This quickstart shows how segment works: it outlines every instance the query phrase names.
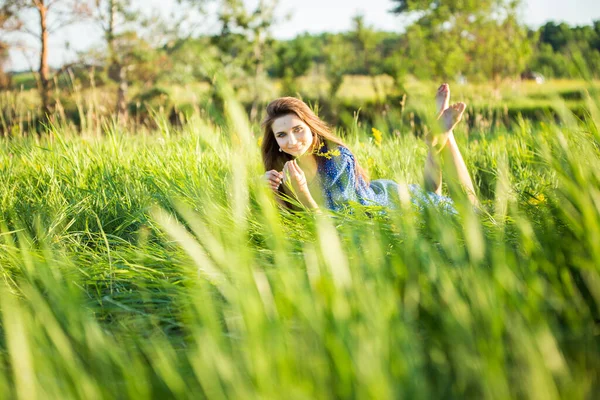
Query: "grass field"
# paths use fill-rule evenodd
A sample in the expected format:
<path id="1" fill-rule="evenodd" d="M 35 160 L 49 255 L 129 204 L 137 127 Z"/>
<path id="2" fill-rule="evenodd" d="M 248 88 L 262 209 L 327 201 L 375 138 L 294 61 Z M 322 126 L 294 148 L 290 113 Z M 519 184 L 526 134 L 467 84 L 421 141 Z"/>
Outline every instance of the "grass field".
<path id="1" fill-rule="evenodd" d="M 484 210 L 477 213 L 461 198 L 456 199 L 457 217 L 433 209 L 417 210 L 406 204 L 394 211 L 357 207 L 353 213 L 321 214 L 279 212 L 259 178 L 262 173 L 256 135 L 233 102 L 228 104 L 227 123 L 217 127 L 197 116 L 177 130 L 158 117 L 158 130 L 131 132 L 106 120 L 99 135 L 55 125 L 41 139 L 34 135 L 0 141 L 0 277 L 0 398 L 43 399 L 87 399 L 238 398 L 242 399 L 369 398 L 474 398 L 591 399 L 600 389 L 600 110 L 598 101 L 584 97 L 589 112 L 584 120 L 573 117 L 564 104 L 554 103 L 564 123 L 523 121 L 513 130 L 457 130 L 456 136 L 480 192 Z M 419 184 L 427 148 L 411 134 L 385 135 L 379 144 L 369 132 L 357 126 L 346 141 L 372 176 Z"/>
<path id="2" fill-rule="evenodd" d="M 517 105 L 524 102 L 539 104 L 545 104 L 557 98 L 567 101 L 576 102 L 581 100 L 581 92 L 589 90 L 600 90 L 600 82 L 596 81 L 558 79 L 539 84 L 532 81 L 522 81 L 508 78 L 495 88 L 487 82 L 471 82 L 464 84 L 451 83 L 455 95 L 475 106 L 489 106 L 498 103 L 510 106 L 513 102 Z M 338 93 L 340 99 L 354 102 L 371 101 L 378 97 L 394 94 L 397 90 L 391 77 L 383 74 L 375 77 L 356 75 L 347 75 Z M 210 86 L 205 81 L 184 85 L 177 85 L 160 81 L 156 84 L 165 90 L 174 105 L 193 103 L 204 97 L 210 90 Z M 329 97 L 329 85 L 323 71 L 316 67 L 311 73 L 298 79 L 297 88 L 301 93 L 310 98 Z M 407 76 L 404 83 L 404 90 L 415 99 L 425 98 L 429 99 L 432 95 L 432 87 L 436 87 L 436 82 L 420 81 L 411 76 Z M 36 86 L 34 73 L 18 73 L 12 77 L 14 90 L 35 93 Z M 58 81 L 62 90 L 74 91 L 74 84 L 89 88 L 89 82 L 81 77 L 73 79 L 64 73 Z M 262 93 L 266 100 L 282 94 L 280 80 L 270 80 L 264 84 L 266 90 Z M 116 93 L 116 86 L 110 81 L 97 89 L 96 96 L 102 97 Z M 145 90 L 133 84 L 128 95 L 132 98 Z M 241 90 L 237 96 L 243 101 L 250 101 L 253 96 Z M 90 95 L 90 91 L 84 88 L 84 95 Z M 26 96 L 31 101 L 35 96 Z M 241 86 L 248 82 L 237 82 Z"/>

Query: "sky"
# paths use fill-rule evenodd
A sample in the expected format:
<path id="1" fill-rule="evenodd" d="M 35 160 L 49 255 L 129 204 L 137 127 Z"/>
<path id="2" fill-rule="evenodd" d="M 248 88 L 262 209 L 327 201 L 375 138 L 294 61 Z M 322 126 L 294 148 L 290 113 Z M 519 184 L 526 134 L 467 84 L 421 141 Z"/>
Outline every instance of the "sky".
<path id="1" fill-rule="evenodd" d="M 304 32 L 314 33 L 346 31 L 350 29 L 352 17 L 358 13 L 363 13 L 367 23 L 380 30 L 401 32 L 409 21 L 404 17 L 396 16 L 388 12 L 394 6 L 391 0 L 315 0 L 280 0 L 279 15 L 279 22 L 273 29 L 274 38 L 287 39 Z M 591 24 L 593 20 L 600 20 L 600 0 L 525 0 L 522 10 L 522 16 L 525 23 L 532 28 L 536 28 L 548 21 L 565 22 L 571 25 Z M 101 31 L 90 22 L 73 25 L 63 29 L 50 37 L 49 61 L 51 66 L 57 67 L 75 59 L 78 51 L 102 46 Z M 21 70 L 38 69 L 38 43 L 32 38 L 26 38 L 26 49 L 12 50 L 6 70 Z M 134 6 L 142 7 L 146 9 L 158 11 L 165 16 L 177 10 L 177 0 L 131 0 Z M 203 22 L 200 32 L 211 33 L 217 29 L 216 22 L 209 20 Z M 244 0 L 250 10 L 259 0 Z M 36 15 L 32 14 L 27 17 L 33 25 L 37 22 Z M 14 36 L 8 36 L 8 40 L 16 40 Z"/>

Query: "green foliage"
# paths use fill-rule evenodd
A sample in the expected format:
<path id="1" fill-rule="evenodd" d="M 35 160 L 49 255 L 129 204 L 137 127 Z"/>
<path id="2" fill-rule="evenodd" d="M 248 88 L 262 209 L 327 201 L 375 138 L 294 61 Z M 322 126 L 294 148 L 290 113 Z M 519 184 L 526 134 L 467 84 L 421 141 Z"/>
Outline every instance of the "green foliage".
<path id="1" fill-rule="evenodd" d="M 277 42 L 274 47 L 275 49 L 267 63 L 270 67 L 269 71 L 271 76 L 278 78 L 282 78 L 283 85 L 282 92 L 293 96 L 298 90 L 296 83 L 297 79 L 308 72 L 313 63 L 313 58 L 317 52 L 311 45 L 308 35 L 300 35 L 292 40 L 281 42 Z"/>
<path id="2" fill-rule="evenodd" d="M 128 76 L 127 80 L 133 83 L 141 83 L 145 85 L 151 85 L 157 82 L 161 76 L 169 74 L 168 67 L 170 63 L 163 49 L 152 47 L 148 41 L 138 36 L 136 32 L 132 31 L 128 31 L 116 35 L 114 39 L 114 44 L 117 54 L 119 54 L 119 69 L 122 66 L 128 70 Z M 118 76 L 112 76 L 116 72 L 109 65 L 108 74 L 116 81 L 118 81 Z"/>
<path id="3" fill-rule="evenodd" d="M 179 40 L 175 42 L 167 49 L 168 57 L 171 62 L 170 78 L 169 81 L 174 84 L 181 85 L 185 85 L 200 81 L 205 81 L 209 80 L 210 72 L 210 65 L 217 62 L 219 51 L 211 42 L 211 38 L 193 39 Z M 228 70 L 227 75 L 232 76 Z"/>
<path id="4" fill-rule="evenodd" d="M 409 54 L 413 55 L 415 73 L 420 76 L 435 77 L 445 80 L 461 75 L 498 82 L 502 78 L 515 76 L 523 70 L 531 53 L 530 45 L 526 30 L 517 18 L 518 1 L 493 0 L 481 2 L 477 1 L 408 1 L 400 0 L 393 12 L 400 14 L 419 13 L 420 17 L 407 29 L 406 44 Z"/>
<path id="5" fill-rule="evenodd" d="M 291 40 L 276 40 L 271 37 L 271 29 L 279 22 L 275 16 L 277 1 L 262 1 L 250 10 L 239 0 L 220 1 L 217 11 L 220 33 L 214 36 L 178 37 L 166 28 L 165 18 L 161 24 L 144 17 L 126 2 L 105 0 L 96 2 L 95 20 L 101 24 L 107 40 L 107 47 L 91 50 L 82 56 L 82 66 L 72 66 L 77 83 L 89 86 L 112 85 L 118 97 L 129 100 L 137 91 L 144 91 L 154 86 L 191 85 L 200 82 L 212 83 L 212 70 L 223 70 L 234 87 L 253 100 L 255 114 L 259 103 L 267 101 L 272 93 L 270 78 L 275 80 L 282 93 L 308 95 L 303 89 L 303 81 L 308 76 L 320 82 L 312 97 L 331 97 L 335 100 L 347 75 L 371 76 L 374 95 L 383 101 L 388 93 L 377 85 L 375 77 L 381 74 L 389 75 L 394 81 L 395 95 L 405 93 L 407 82 L 414 77 L 421 80 L 454 80 L 480 82 L 493 81 L 497 86 L 503 78 L 516 79 L 521 72 L 539 72 L 549 78 L 591 79 L 600 77 L 600 20 L 589 26 L 576 27 L 549 22 L 535 31 L 527 31 L 517 16 L 517 8 L 523 2 L 506 0 L 468 1 L 458 0 L 454 1 L 396 0 L 393 12 L 409 16 L 415 21 L 402 33 L 383 32 L 367 24 L 361 15 L 356 15 L 348 32 L 339 33 L 303 34 Z M 20 29 L 23 25 L 15 22 L 23 6 L 31 7 L 29 2 L 9 1 L 0 8 L 0 27 L 6 30 Z M 17 75 L 12 82 L 12 89 L 30 89 L 39 87 L 34 79 L 25 79 L 25 75 Z M 180 0 L 180 8 L 191 5 L 205 14 L 210 0 Z M 57 91 L 70 90 L 74 83 L 64 74 L 59 77 Z M 108 10 L 115 6 L 115 27 L 111 30 Z M 6 44 L 1 44 L 0 65 L 6 50 Z M 52 93 L 61 101 L 65 94 Z M 126 94 L 127 84 L 131 85 L 131 95 Z M 89 80 L 91 69 L 98 75 Z M 111 99 L 110 110 L 114 110 L 115 101 Z"/>
<path id="6" fill-rule="evenodd" d="M 532 52 L 525 28 L 520 25 L 516 17 L 516 9 L 511 9 L 503 21 L 499 23 L 495 20 L 482 22 L 477 30 L 477 44 L 470 53 L 471 62 L 468 67 L 466 75 L 486 80 L 492 79 L 497 82 L 504 77 L 517 77 L 525 68 Z"/>
<path id="7" fill-rule="evenodd" d="M 376 50 L 378 39 L 376 31 L 366 25 L 363 14 L 358 14 L 352 19 L 353 25 L 352 29 L 349 33 L 350 38 L 355 48 L 356 62 L 355 62 L 358 68 L 358 73 L 372 76 L 378 74 L 378 53 Z"/>
<path id="8" fill-rule="evenodd" d="M 331 35 L 327 43 L 325 50 L 326 57 L 327 57 L 325 65 L 325 74 L 330 84 L 329 91 L 330 98 L 335 98 L 337 93 L 343 82 L 344 76 L 347 72 L 353 56 L 353 49 L 351 43 L 342 36 L 340 35 Z"/>
<path id="9" fill-rule="evenodd" d="M 537 44 L 537 50 L 533 57 L 530 67 L 533 70 L 538 71 L 549 77 L 584 77 L 588 78 L 600 77 L 600 28 L 600 21 L 596 21 L 592 26 L 571 27 L 564 23 L 557 24 L 550 21 L 538 29 L 539 37 Z"/>
<path id="10" fill-rule="evenodd" d="M 318 52 L 312 45 L 310 41 L 309 36 L 305 34 L 297 37 L 292 40 L 280 42 L 276 43 L 275 50 L 271 61 L 272 65 L 270 71 L 273 77 L 282 78 L 289 74 L 294 78 L 299 77 L 307 73 L 311 66 L 313 59 Z"/>
<path id="11" fill-rule="evenodd" d="M 129 104 L 129 111 L 130 115 L 140 122 L 148 123 L 152 121 L 152 113 L 160 112 L 165 114 L 165 110 L 170 110 L 173 106 L 171 101 L 169 92 L 165 89 L 160 87 L 153 87 L 145 91 L 141 92 L 134 96 Z"/>

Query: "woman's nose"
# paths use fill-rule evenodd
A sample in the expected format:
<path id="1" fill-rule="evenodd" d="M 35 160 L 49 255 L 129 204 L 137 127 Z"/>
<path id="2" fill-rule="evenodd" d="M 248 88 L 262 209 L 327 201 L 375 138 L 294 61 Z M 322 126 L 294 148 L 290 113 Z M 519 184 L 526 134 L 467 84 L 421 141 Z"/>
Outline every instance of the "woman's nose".
<path id="1" fill-rule="evenodd" d="M 297 141 L 295 137 L 295 135 L 291 134 L 290 134 L 288 139 L 290 144 L 294 145 Z"/>

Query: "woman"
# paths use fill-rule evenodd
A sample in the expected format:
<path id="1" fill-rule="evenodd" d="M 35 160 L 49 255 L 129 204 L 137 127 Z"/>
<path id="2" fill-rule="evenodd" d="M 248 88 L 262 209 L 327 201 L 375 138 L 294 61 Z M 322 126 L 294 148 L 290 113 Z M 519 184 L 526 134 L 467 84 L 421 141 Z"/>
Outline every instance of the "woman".
<path id="1" fill-rule="evenodd" d="M 327 124 L 317 117 L 303 101 L 290 97 L 284 97 L 272 101 L 267 107 L 267 114 L 262 124 L 263 130 L 262 154 L 266 180 L 275 193 L 296 198 L 305 208 L 318 209 L 321 203 L 333 210 L 343 209 L 351 202 L 392 207 L 398 204 L 400 187 L 396 182 L 389 180 L 378 180 L 370 181 L 350 150 L 341 140 L 333 135 Z M 464 162 L 453 136 L 452 130 L 461 119 L 466 106 L 463 102 L 448 106 L 450 93 L 448 85 L 443 83 L 435 96 L 442 133 L 427 140 L 429 151 L 425 167 L 425 190 L 430 193 L 424 194 L 417 185 L 409 185 L 411 200 L 421 206 L 434 204 L 453 209 L 451 200 L 441 195 L 442 177 L 438 160 L 440 155 L 449 161 L 460 182 L 466 191 L 471 202 L 475 205 L 477 201 L 472 183 Z"/>

